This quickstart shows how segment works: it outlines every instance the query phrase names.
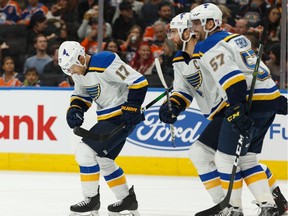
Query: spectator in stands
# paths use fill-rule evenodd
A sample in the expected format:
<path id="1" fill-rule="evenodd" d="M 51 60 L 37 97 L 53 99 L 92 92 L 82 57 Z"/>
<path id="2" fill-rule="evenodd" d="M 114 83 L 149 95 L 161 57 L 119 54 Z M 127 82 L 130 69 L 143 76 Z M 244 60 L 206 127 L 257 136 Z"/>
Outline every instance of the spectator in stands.
<path id="1" fill-rule="evenodd" d="M 16 1 L 10 0 L 1 0 L 0 3 L 0 24 L 4 24 L 8 25 L 15 24 L 21 19 L 21 10 L 20 6 Z"/>
<path id="2" fill-rule="evenodd" d="M 126 40 L 129 33 L 130 28 L 135 25 L 139 25 L 143 31 L 145 28 L 145 24 L 142 18 L 135 13 L 132 9 L 132 4 L 126 0 L 123 0 L 119 5 L 120 12 L 120 16 L 117 18 L 112 26 L 112 37 L 115 39 L 119 39 L 124 41 Z"/>
<path id="3" fill-rule="evenodd" d="M 135 55 L 130 64 L 130 66 L 136 70 L 137 71 L 144 75 L 150 75 L 152 74 L 152 70 L 154 66 L 154 59 L 149 43 L 145 42 L 142 42 L 139 46 L 138 50 L 137 50 Z"/>
<path id="4" fill-rule="evenodd" d="M 36 50 L 36 55 L 34 55 L 30 57 L 27 59 L 26 60 L 24 64 L 24 73 L 28 68 L 35 67 L 40 75 L 43 74 L 43 70 L 46 64 L 50 62 L 52 59 L 47 53 L 47 40 L 45 35 L 41 34 L 40 34 L 38 35 L 37 35 L 34 41 L 34 46 Z"/>
<path id="5" fill-rule="evenodd" d="M 222 4 L 219 4 L 218 6 L 222 12 L 222 21 L 221 28 L 226 31 L 228 31 L 232 33 L 236 32 L 235 31 L 234 27 L 233 27 L 235 24 L 234 20 L 232 18 L 231 10 L 226 6 Z"/>
<path id="6" fill-rule="evenodd" d="M 52 60 L 45 65 L 43 70 L 43 74 L 57 74 L 62 76 L 63 73 L 61 68 L 58 64 L 58 54 L 59 46 L 58 44 L 54 44 L 49 50 L 49 54 L 52 58 Z"/>
<path id="7" fill-rule="evenodd" d="M 123 60 L 128 63 L 131 62 L 131 61 L 135 55 L 137 49 L 139 45 L 142 41 L 143 37 L 143 32 L 140 26 L 136 25 L 135 25 L 130 28 L 128 37 L 127 37 L 126 41 L 121 44 L 121 50 L 124 55 L 125 56 Z"/>
<path id="8" fill-rule="evenodd" d="M 8 57 L 3 58 L 2 63 L 3 74 L 2 75 L 0 78 L 0 86 L 10 87 L 13 86 L 21 86 L 23 82 L 19 81 L 23 78 L 20 73 L 15 72 L 15 66 L 14 61 L 12 57 L 6 56 Z"/>
<path id="9" fill-rule="evenodd" d="M 281 14 L 279 8 L 275 6 L 272 6 L 272 7 L 268 9 L 268 16 L 262 19 L 258 22 L 254 24 L 254 28 L 250 28 L 250 31 L 254 31 L 259 33 L 259 35 L 262 33 L 265 23 L 267 23 L 267 17 L 269 22 L 268 31 L 267 37 L 265 43 L 264 52 L 268 53 L 270 49 L 274 44 L 278 44 L 280 41 L 281 28 L 280 24 Z"/>
<path id="10" fill-rule="evenodd" d="M 48 8 L 43 4 L 38 1 L 40 0 L 28 0 L 29 5 L 23 10 L 21 16 L 21 20 L 17 23 L 22 24 L 29 25 L 30 21 L 31 18 L 33 14 L 38 13 L 42 13 L 45 17 L 48 12 Z"/>
<path id="11" fill-rule="evenodd" d="M 152 27 L 152 31 L 147 27 L 145 32 L 144 35 L 143 40 L 149 42 L 151 46 L 151 50 L 153 54 L 154 57 L 156 57 L 160 56 L 163 52 L 163 46 L 164 40 L 167 38 L 166 31 L 167 33 L 166 24 L 160 21 L 156 21 L 153 25 Z"/>
<path id="12" fill-rule="evenodd" d="M 98 20 L 94 18 L 90 21 L 91 25 L 91 30 L 81 43 L 81 47 L 82 45 L 85 49 L 85 52 L 89 54 L 93 54 L 98 52 Z M 106 25 L 104 25 L 102 26 L 103 30 L 103 35 L 102 50 L 104 49 L 106 42 L 106 41 L 110 39 L 107 35 L 106 32 Z"/>
<path id="13" fill-rule="evenodd" d="M 264 0 L 250 0 L 248 4 L 246 5 L 241 6 L 238 13 L 237 18 L 245 18 L 250 22 L 248 23 L 252 26 L 256 23 L 262 19 L 267 16 L 267 2 Z"/>
<path id="14" fill-rule="evenodd" d="M 79 1 L 78 6 L 78 19 L 80 24 L 84 16 L 84 14 L 96 4 L 99 2 L 96 0 L 86 0 L 84 1 Z"/>
<path id="15" fill-rule="evenodd" d="M 58 0 L 58 4 L 60 9 L 59 14 L 60 12 L 61 21 L 62 19 L 67 27 L 67 29 L 69 37 L 71 37 L 71 40 L 78 40 L 77 29 L 78 31 L 79 26 L 80 26 L 78 17 L 79 17 L 77 8 L 78 6 L 78 0 L 69 0 L 69 4 L 68 5 L 68 0 Z"/>
<path id="16" fill-rule="evenodd" d="M 98 21 L 98 5 L 96 4 L 94 4 L 91 9 L 87 10 L 84 15 L 80 26 L 78 29 L 77 33 L 80 40 L 82 40 L 86 37 L 87 37 L 92 28 L 91 23 L 94 20 Z M 112 33 L 112 29 L 111 25 L 107 22 L 104 21 L 106 28 L 106 34 L 109 38 L 110 37 Z"/>
<path id="17" fill-rule="evenodd" d="M 278 87 L 279 89 L 280 81 L 280 44 L 275 44 L 277 45 L 273 45 L 270 49 L 269 55 L 269 59 L 270 60 L 266 61 L 266 65 L 267 65 L 270 71 L 271 76 L 273 80 L 274 80 Z"/>
<path id="18" fill-rule="evenodd" d="M 110 38 L 110 39 L 106 41 L 106 43 L 104 47 L 104 50 L 111 51 L 118 54 L 118 55 L 125 63 L 125 56 L 121 50 L 121 41 Z"/>
<path id="19" fill-rule="evenodd" d="M 26 68 L 28 69 L 25 71 L 25 79 L 23 83 L 23 86 L 33 86 L 38 87 L 40 86 L 39 73 L 38 73 L 36 68 L 34 67 L 30 68 Z"/>
<path id="20" fill-rule="evenodd" d="M 6 55 L 7 57 L 7 51 L 10 52 L 8 51 L 9 47 L 4 40 L 5 39 L 0 36 L 0 59 L 3 59 Z"/>
<path id="21" fill-rule="evenodd" d="M 139 17 L 141 14 L 141 9 L 144 4 L 143 2 L 136 0 L 125 0 L 131 3 L 133 12 L 135 12 Z M 117 5 L 116 8 L 113 18 L 112 22 L 113 24 L 118 17 L 119 17 L 120 13 L 119 5 Z"/>
<path id="22" fill-rule="evenodd" d="M 250 26 L 248 20 L 244 18 L 243 18 L 236 20 L 235 27 L 235 33 L 243 35 L 247 33 L 249 30 Z"/>
<path id="23" fill-rule="evenodd" d="M 159 6 L 163 0 L 150 0 L 145 3 L 144 4 L 141 9 L 141 16 L 144 20 L 147 26 L 150 26 L 154 24 L 154 22 L 158 20 L 159 19 L 159 15 L 158 12 Z"/>
<path id="24" fill-rule="evenodd" d="M 174 15 L 173 6 L 170 2 L 166 1 L 164 1 L 160 3 L 158 7 L 158 13 L 159 19 L 157 20 L 164 22 L 165 24 L 169 24 Z"/>
<path id="25" fill-rule="evenodd" d="M 174 78 L 174 72 L 172 62 L 173 64 L 173 59 L 176 53 L 176 49 L 175 45 L 172 41 L 167 38 L 164 40 L 163 47 L 163 54 L 159 56 L 159 62 L 160 60 L 162 70 L 165 76 L 165 81 L 166 79 L 167 84 L 171 85 Z"/>
<path id="26" fill-rule="evenodd" d="M 47 27 L 47 20 L 45 16 L 41 13 L 37 13 L 33 14 L 30 20 L 30 22 L 27 29 L 27 56 L 31 56 L 35 54 L 36 52 L 34 45 L 34 41 L 36 36 L 39 34 L 44 34 Z"/>

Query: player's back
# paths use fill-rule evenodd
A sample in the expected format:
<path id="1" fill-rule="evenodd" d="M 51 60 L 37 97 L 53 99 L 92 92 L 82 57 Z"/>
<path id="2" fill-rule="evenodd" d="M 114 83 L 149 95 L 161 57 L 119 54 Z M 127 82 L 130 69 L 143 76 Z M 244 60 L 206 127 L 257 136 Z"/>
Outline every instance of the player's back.
<path id="1" fill-rule="evenodd" d="M 255 52 L 251 48 L 251 43 L 244 35 L 232 34 L 224 31 L 220 31 L 215 33 L 202 42 L 198 52 L 201 59 L 201 64 L 205 70 L 206 69 L 222 87 L 225 90 L 242 79 L 241 77 L 244 73 L 247 85 L 247 98 L 249 93 L 249 92 L 257 59 Z M 270 75 L 270 72 L 266 65 L 261 61 L 259 68 L 253 97 L 253 101 L 263 101 L 270 105 L 274 103 L 273 101 L 281 95 Z"/>

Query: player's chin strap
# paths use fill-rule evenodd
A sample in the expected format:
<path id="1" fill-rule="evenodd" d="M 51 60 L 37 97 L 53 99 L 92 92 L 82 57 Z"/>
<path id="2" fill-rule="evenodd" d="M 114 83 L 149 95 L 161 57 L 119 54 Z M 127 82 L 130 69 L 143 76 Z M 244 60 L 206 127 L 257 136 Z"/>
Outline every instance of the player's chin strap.
<path id="1" fill-rule="evenodd" d="M 78 126 L 73 129 L 74 134 L 78 136 L 88 138 L 99 142 L 103 142 L 109 140 L 125 128 L 125 123 L 123 123 L 117 127 L 109 133 L 107 134 L 96 134 L 95 132 L 91 132 L 83 128 Z M 152 101 L 145 106 L 146 107 L 142 107 L 142 112 L 146 111 L 146 110 L 152 106 L 157 102 L 161 100 L 165 95 L 166 97 L 166 91 L 165 91 Z M 170 87 L 168 90 L 169 92 L 172 91 L 173 87 Z"/>
<path id="2" fill-rule="evenodd" d="M 230 177 L 230 180 L 227 193 L 224 199 L 219 203 L 211 208 L 205 210 L 197 213 L 196 212 L 195 216 L 202 216 L 213 215 L 218 213 L 228 207 L 229 207 L 229 204 L 232 192 L 237 168 L 242 146 L 246 144 L 246 137 L 241 134 L 240 135 L 236 149 L 235 157 L 232 170 Z M 253 74 L 252 84 L 251 85 L 248 100 L 248 110 L 247 115 L 249 115 L 252 103 L 252 99 L 254 92 L 256 80 L 258 73 L 259 66 L 260 64 L 264 46 L 264 39 L 265 41 L 267 35 L 269 22 L 268 23 L 268 19 L 264 27 L 259 43 L 259 51 L 257 55 L 257 58 Z"/>

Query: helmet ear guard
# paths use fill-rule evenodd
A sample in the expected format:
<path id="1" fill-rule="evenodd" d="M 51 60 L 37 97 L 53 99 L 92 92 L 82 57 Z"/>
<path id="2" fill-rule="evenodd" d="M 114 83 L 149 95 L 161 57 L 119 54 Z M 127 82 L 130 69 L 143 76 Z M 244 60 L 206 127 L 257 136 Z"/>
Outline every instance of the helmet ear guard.
<path id="1" fill-rule="evenodd" d="M 58 52 L 58 63 L 64 73 L 68 75 L 71 75 L 70 69 L 72 65 L 78 65 L 84 67 L 85 67 L 86 62 L 86 60 L 84 66 L 79 60 L 79 56 L 81 56 L 85 57 L 85 50 L 78 42 L 72 41 L 66 41 L 61 44 L 61 45 Z"/>

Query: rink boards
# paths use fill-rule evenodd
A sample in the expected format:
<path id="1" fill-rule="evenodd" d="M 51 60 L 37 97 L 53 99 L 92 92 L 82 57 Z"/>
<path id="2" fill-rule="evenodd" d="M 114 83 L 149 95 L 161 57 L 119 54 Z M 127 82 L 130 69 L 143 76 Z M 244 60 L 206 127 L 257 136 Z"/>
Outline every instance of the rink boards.
<path id="1" fill-rule="evenodd" d="M 78 168 L 73 155 L 75 146 L 80 140 L 66 124 L 66 111 L 69 105 L 69 98 L 72 92 L 71 88 L 1 88 L 0 97 L 1 101 L 0 124 L 0 169 L 5 170 L 57 171 L 62 172 L 77 172 Z M 162 124 L 158 118 L 158 109 L 164 99 L 149 109 L 145 113 L 146 120 L 138 126 L 128 139 L 117 161 L 122 166 L 126 173 L 135 174 L 172 175 L 190 175 L 197 176 L 196 171 L 188 157 L 188 151 L 190 146 L 199 136 L 208 123 L 198 109 L 197 104 L 193 102 L 189 108 L 179 118 L 175 125 L 176 137 L 176 148 L 172 145 L 169 125 Z M 287 116 L 277 116 L 270 128 L 265 138 L 263 152 L 258 158 L 267 165 L 278 179 L 288 179 L 288 143 Z M 85 115 L 85 122 L 83 127 L 87 129 L 96 122 L 96 106 L 94 105 Z M 164 89 L 149 89 L 144 104 L 147 104 L 161 94 Z M 282 92 L 286 97 L 288 92 Z"/>

